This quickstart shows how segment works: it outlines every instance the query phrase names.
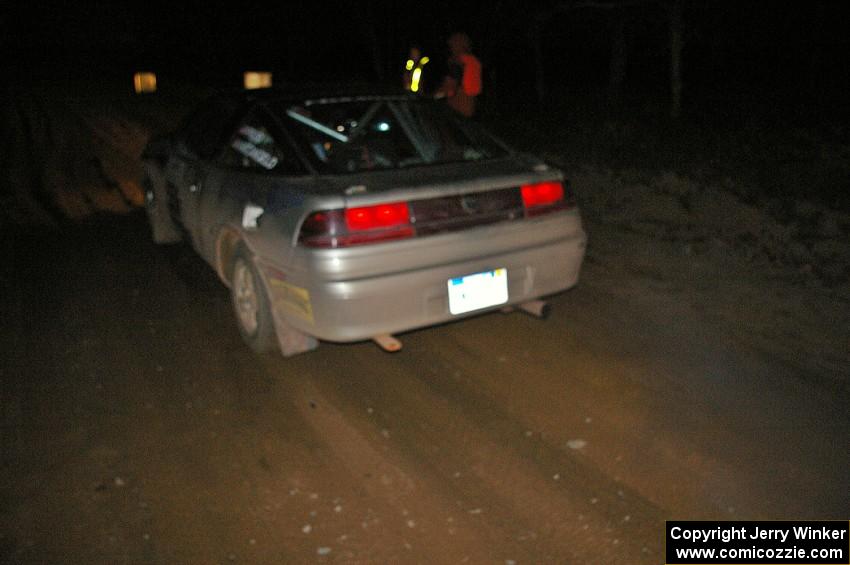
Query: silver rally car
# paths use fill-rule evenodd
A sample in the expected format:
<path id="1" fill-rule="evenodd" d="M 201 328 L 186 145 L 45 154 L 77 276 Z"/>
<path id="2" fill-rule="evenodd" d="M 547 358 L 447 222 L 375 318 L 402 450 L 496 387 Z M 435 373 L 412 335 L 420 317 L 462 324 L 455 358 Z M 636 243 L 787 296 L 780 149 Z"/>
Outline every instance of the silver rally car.
<path id="1" fill-rule="evenodd" d="M 389 352 L 402 346 L 392 334 L 515 305 L 540 316 L 547 308 L 540 298 L 572 287 L 577 282 L 587 240 L 573 195 L 561 172 L 534 158 L 514 152 L 473 123 L 455 115 L 438 102 L 414 96 L 361 91 L 307 96 L 269 90 L 223 94 L 207 100 L 174 135 L 152 140 L 144 154 L 146 205 L 154 240 L 161 244 L 187 239 L 230 289 L 239 332 L 255 351 L 279 347 L 285 357 L 315 348 L 320 340 L 347 342 L 372 339 Z"/>

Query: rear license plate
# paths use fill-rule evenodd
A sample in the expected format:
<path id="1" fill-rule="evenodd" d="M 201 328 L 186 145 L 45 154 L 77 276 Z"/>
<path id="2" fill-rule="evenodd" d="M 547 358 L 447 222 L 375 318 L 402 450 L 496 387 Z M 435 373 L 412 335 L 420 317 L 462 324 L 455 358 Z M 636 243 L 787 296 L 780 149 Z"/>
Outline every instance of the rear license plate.
<path id="1" fill-rule="evenodd" d="M 492 306 L 506 303 L 508 298 L 507 270 L 503 268 L 494 270 L 478 273 L 448 280 L 449 309 L 451 314 L 456 315 Z"/>

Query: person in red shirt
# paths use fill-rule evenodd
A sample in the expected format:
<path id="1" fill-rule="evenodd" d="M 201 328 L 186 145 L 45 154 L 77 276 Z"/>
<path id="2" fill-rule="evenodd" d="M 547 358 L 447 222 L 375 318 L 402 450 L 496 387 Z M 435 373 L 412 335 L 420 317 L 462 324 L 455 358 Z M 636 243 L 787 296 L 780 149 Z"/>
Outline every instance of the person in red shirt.
<path id="1" fill-rule="evenodd" d="M 450 50 L 450 57 L 448 63 L 449 71 L 437 93 L 437 97 L 445 97 L 449 106 L 459 113 L 467 117 L 471 117 L 475 114 L 476 98 L 482 92 L 482 66 L 478 58 L 471 53 L 471 43 L 469 37 L 463 33 L 454 33 L 449 38 L 447 43 Z"/>

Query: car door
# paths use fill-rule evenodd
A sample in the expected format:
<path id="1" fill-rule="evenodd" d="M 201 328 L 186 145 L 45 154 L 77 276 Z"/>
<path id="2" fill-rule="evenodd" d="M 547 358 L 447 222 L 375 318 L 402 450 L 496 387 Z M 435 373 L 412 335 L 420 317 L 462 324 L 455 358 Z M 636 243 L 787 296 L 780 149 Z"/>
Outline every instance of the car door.
<path id="1" fill-rule="evenodd" d="M 203 162 L 189 150 L 181 144 L 170 160 L 165 171 L 166 178 L 171 186 L 171 198 L 180 223 L 189 235 L 195 248 L 198 249 L 200 241 L 199 226 L 200 198 L 200 191 L 205 180 L 206 172 Z"/>
<path id="2" fill-rule="evenodd" d="M 166 178 L 171 186 L 171 200 L 179 220 L 190 237 L 195 248 L 202 255 L 208 258 L 205 252 L 202 203 L 216 155 L 220 150 L 223 138 L 228 134 L 239 114 L 240 106 L 239 102 L 230 98 L 222 97 L 208 100 L 191 116 L 178 141 L 176 151 L 166 168 Z"/>

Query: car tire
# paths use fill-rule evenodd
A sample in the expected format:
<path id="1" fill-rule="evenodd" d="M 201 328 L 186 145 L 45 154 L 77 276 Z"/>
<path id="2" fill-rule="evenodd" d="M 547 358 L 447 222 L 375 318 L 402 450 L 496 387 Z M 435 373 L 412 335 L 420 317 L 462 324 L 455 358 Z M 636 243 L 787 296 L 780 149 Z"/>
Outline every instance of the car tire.
<path id="1" fill-rule="evenodd" d="M 264 283 L 254 263 L 252 256 L 244 246 L 240 245 L 234 256 L 231 269 L 230 280 L 231 299 L 238 329 L 244 340 L 255 352 L 262 353 L 270 351 L 276 347 L 277 342 L 272 311 Z"/>
<path id="2" fill-rule="evenodd" d="M 183 239 L 181 231 L 172 219 L 169 204 L 169 197 L 167 189 L 165 175 L 161 165 L 155 159 L 143 159 L 143 177 L 142 181 L 145 194 L 145 205 L 153 241 L 158 244 L 164 244 L 177 243 Z"/>

